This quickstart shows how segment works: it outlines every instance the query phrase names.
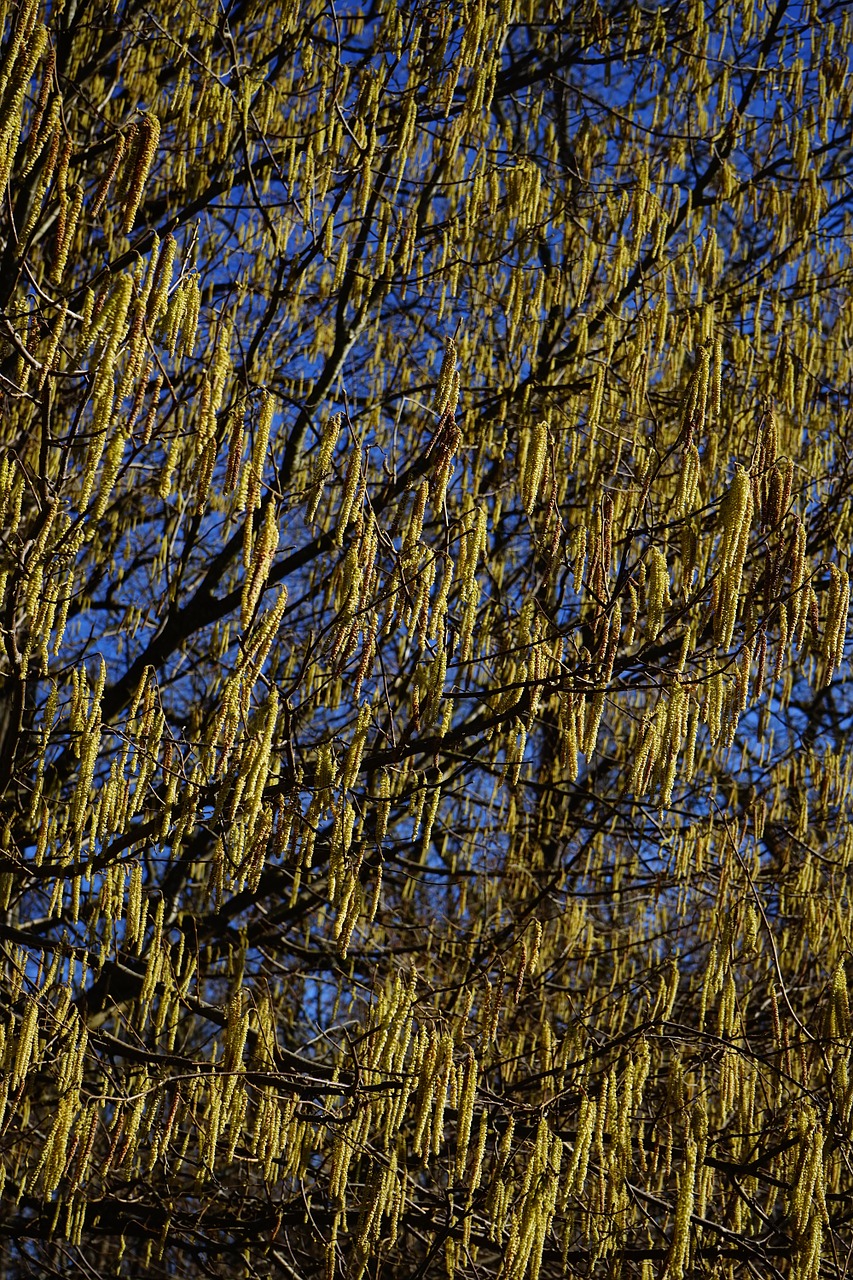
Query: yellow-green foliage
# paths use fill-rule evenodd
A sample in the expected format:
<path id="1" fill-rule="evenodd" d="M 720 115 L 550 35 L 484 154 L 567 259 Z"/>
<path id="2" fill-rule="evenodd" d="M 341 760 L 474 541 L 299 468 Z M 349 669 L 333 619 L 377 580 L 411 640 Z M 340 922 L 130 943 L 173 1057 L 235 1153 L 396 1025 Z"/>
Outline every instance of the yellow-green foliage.
<path id="1" fill-rule="evenodd" d="M 722 5 L 506 0 L 254 3 L 0 0 L 0 1181 L 3 1275 L 494 1278 L 843 1277 L 853 1251 L 853 1073 L 850 1007 L 853 709 L 849 671 L 853 334 L 850 6 L 733 0 Z"/>

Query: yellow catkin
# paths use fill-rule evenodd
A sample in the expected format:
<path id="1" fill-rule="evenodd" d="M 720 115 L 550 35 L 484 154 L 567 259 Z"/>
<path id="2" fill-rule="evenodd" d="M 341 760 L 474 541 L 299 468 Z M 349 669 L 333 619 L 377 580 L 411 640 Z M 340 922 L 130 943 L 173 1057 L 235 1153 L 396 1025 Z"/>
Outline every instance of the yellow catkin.
<path id="1" fill-rule="evenodd" d="M 322 430 L 319 450 L 314 468 L 313 481 L 306 510 L 306 518 L 309 523 L 314 520 L 323 489 L 323 483 L 331 470 L 333 456 L 344 420 L 343 413 L 335 413 L 327 419 Z"/>
<path id="2" fill-rule="evenodd" d="M 24 37 L 25 23 L 16 24 L 12 39 L 4 50 L 4 83 L 0 84 L 3 100 L 3 117 L 0 121 L 0 198 L 4 195 L 11 173 L 21 132 L 22 114 L 26 94 L 35 71 L 47 45 L 48 39 L 46 27 L 39 21 Z M 11 68 L 11 75 L 6 79 L 7 70 Z"/>
<path id="3" fill-rule="evenodd" d="M 182 311 L 181 325 L 180 354 L 184 356 L 191 356 L 194 349 L 197 333 L 200 313 L 201 299 L 201 286 L 198 274 L 192 273 L 184 283 L 182 289 L 185 299 L 185 304 Z"/>
<path id="4" fill-rule="evenodd" d="M 173 234 L 168 234 L 160 246 L 151 282 L 151 286 L 147 303 L 147 311 L 150 322 L 155 323 L 166 314 L 171 287 L 174 264 L 177 253 L 177 242 Z"/>
<path id="5" fill-rule="evenodd" d="M 61 283 L 65 270 L 68 258 L 78 226 L 83 206 L 83 188 L 79 184 L 74 187 L 70 200 L 66 198 L 61 204 L 55 245 L 53 266 L 51 272 L 51 281 L 56 284 Z"/>
<path id="6" fill-rule="evenodd" d="M 372 719 L 371 710 L 369 703 L 364 703 L 359 710 L 357 721 L 351 742 L 345 760 L 341 777 L 341 786 L 344 791 L 354 787 L 361 765 L 361 759 Z"/>
<path id="7" fill-rule="evenodd" d="M 546 466 L 548 453 L 549 432 L 548 423 L 543 421 L 533 428 L 527 446 L 523 461 L 521 476 L 522 500 L 526 511 L 530 514 L 542 497 L 541 486 Z"/>
<path id="8" fill-rule="evenodd" d="M 16 1045 L 11 1078 L 12 1089 L 17 1089 L 27 1074 L 37 1045 L 38 1005 L 35 999 L 29 997 L 27 1001 Z"/>
<path id="9" fill-rule="evenodd" d="M 478 1076 L 478 1064 L 473 1052 L 469 1048 L 463 1068 L 463 1081 L 458 1106 L 456 1164 L 456 1179 L 460 1182 L 464 1179 L 475 1104 Z"/>
<path id="10" fill-rule="evenodd" d="M 720 511 L 720 521 L 722 532 L 719 562 L 720 586 L 720 602 L 717 621 L 719 643 L 723 649 L 728 649 L 732 641 L 738 609 L 744 563 L 748 544 L 753 507 L 752 488 L 749 476 L 745 469 L 739 466 L 731 487 L 723 501 Z"/>
<path id="11" fill-rule="evenodd" d="M 271 396 L 265 392 L 262 398 L 254 438 L 251 459 L 248 467 L 243 470 L 237 497 L 237 510 L 251 513 L 259 507 L 261 499 L 261 489 L 268 449 L 270 433 L 274 411 L 274 402 Z"/>
<path id="12" fill-rule="evenodd" d="M 279 541 L 278 525 L 273 501 L 268 501 L 258 537 L 254 545 L 247 575 L 244 584 L 241 603 L 241 624 L 244 629 L 248 627 L 268 579 Z"/>
<path id="13" fill-rule="evenodd" d="M 155 115 L 149 113 L 144 116 L 135 133 L 135 146 L 131 159 L 132 166 L 124 184 L 126 191 L 123 204 L 122 217 L 122 229 L 127 235 L 132 229 L 148 177 L 156 156 L 160 137 L 160 123 Z"/>
<path id="14" fill-rule="evenodd" d="M 96 217 L 104 205 L 109 188 L 115 179 L 125 155 L 127 144 L 124 134 L 119 134 L 116 138 L 110 163 L 107 168 L 96 191 L 90 212 L 92 217 Z"/>
<path id="15" fill-rule="evenodd" d="M 670 585 L 668 565 L 664 554 L 659 548 L 652 548 L 649 557 L 649 572 L 647 590 L 647 623 L 649 640 L 657 638 L 663 626 L 666 609 L 670 602 Z"/>
<path id="16" fill-rule="evenodd" d="M 115 396 L 114 372 L 120 346 L 126 335 L 127 317 L 132 295 L 133 283 L 131 276 L 123 275 L 118 282 L 113 296 L 104 311 L 107 317 L 105 339 L 100 350 L 92 394 L 92 412 L 91 443 L 86 455 L 79 499 L 79 506 L 86 506 L 95 486 L 97 470 L 107 442 Z"/>
<path id="17" fill-rule="evenodd" d="M 362 468 L 361 449 L 357 446 L 352 448 L 347 463 L 340 507 L 337 515 L 336 528 L 336 543 L 341 545 L 354 508 L 362 477 Z"/>
<path id="18" fill-rule="evenodd" d="M 452 391 L 453 377 L 456 370 L 457 352 L 456 342 L 452 337 L 446 341 L 434 399 L 434 409 L 440 416 L 444 414 L 448 407 Z"/>
<path id="19" fill-rule="evenodd" d="M 850 600 L 850 584 L 849 577 L 842 574 L 836 565 L 832 564 L 829 569 L 830 577 L 826 619 L 822 647 L 822 653 L 825 665 L 824 679 L 827 684 L 831 681 L 833 672 L 841 666 L 848 623 Z"/>

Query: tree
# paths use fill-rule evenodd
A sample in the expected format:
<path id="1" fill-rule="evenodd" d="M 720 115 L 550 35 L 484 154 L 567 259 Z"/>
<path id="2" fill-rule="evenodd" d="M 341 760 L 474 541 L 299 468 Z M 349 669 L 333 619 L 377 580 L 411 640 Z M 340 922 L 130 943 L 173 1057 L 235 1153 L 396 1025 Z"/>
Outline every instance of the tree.
<path id="1" fill-rule="evenodd" d="M 851 485 L 851 8 L 842 2 L 643 5 L 622 0 L 260 5 L 247 0 L 55 3 L 4 3 L 0 68 L 0 505 L 2 609 L 0 804 L 3 1275 L 329 1277 L 841 1277 L 853 1269 L 853 1092 L 849 998 L 852 706 L 846 653 Z"/>

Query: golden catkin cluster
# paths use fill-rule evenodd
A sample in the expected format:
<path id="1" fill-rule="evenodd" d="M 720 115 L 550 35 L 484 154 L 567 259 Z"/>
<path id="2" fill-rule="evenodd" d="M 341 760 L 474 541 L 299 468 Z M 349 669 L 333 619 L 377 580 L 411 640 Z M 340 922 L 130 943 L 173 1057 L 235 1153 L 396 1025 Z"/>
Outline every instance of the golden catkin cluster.
<path id="1" fill-rule="evenodd" d="M 853 14 L 846 5 L 755 0 L 653 6 L 607 0 L 295 4 L 0 0 L 0 1187 L 3 1275 L 552 1280 L 562 1277 L 842 1280 L 853 1256 L 853 1070 L 850 1005 L 853 725 L 849 663 L 853 302 L 851 154 Z"/>

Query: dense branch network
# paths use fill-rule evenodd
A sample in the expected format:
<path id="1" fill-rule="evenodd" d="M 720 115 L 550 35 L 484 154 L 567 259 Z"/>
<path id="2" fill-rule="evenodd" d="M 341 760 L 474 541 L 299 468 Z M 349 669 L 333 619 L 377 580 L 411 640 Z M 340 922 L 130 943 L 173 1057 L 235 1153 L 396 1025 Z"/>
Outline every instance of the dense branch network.
<path id="1" fill-rule="evenodd" d="M 0 943 L 0 1179 L 3 1274 L 462 1278 L 846 1276 L 853 1246 L 848 909 L 852 844 L 848 659 L 851 376 L 851 17 L 848 5 L 575 3 L 345 4 L 23 3 L 0 4 Z"/>

